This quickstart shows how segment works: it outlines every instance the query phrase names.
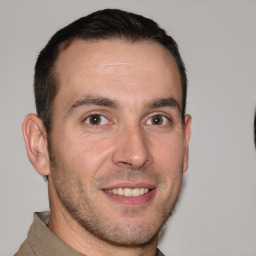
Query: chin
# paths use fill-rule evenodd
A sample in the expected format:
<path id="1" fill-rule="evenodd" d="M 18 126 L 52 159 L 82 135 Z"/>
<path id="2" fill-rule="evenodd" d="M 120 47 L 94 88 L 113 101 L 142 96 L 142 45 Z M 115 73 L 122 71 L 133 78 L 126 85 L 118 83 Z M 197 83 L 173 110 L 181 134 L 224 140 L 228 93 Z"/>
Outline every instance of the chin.
<path id="1" fill-rule="evenodd" d="M 74 216 L 86 232 L 95 237 L 110 244 L 112 244 L 118 247 L 143 247 L 151 243 L 158 238 L 159 232 L 165 223 L 168 218 L 169 214 L 164 216 L 151 216 L 151 218 L 147 220 L 140 218 L 136 220 L 136 216 L 127 218 L 123 218 L 118 222 L 118 218 L 108 217 L 104 216 L 92 218 L 88 222 L 88 218 L 80 219 L 81 215 L 79 216 Z"/>

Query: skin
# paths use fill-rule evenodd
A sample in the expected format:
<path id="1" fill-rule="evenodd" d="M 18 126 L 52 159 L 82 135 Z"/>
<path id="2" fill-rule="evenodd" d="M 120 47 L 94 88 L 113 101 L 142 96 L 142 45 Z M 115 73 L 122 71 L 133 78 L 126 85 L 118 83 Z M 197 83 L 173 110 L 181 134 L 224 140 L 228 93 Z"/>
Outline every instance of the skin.
<path id="1" fill-rule="evenodd" d="M 187 116 L 182 124 L 180 108 L 182 101 L 181 81 L 175 62 L 167 50 L 155 42 L 128 43 L 121 40 L 107 40 L 95 42 L 76 40 L 60 54 L 56 64 L 56 72 L 59 85 L 59 91 L 54 102 L 52 134 L 47 135 L 40 119 L 34 114 L 28 115 L 24 121 L 23 130 L 30 161 L 41 175 L 49 175 L 49 194 L 51 213 L 49 227 L 56 235 L 76 250 L 87 255 L 155 255 L 159 231 L 169 216 L 179 195 L 183 174 L 188 168 L 188 148 L 191 117 Z M 150 193 L 137 197 L 114 196 L 104 190 L 119 187 L 135 188 L 140 187 L 150 188 Z M 51 161 L 47 150 L 50 143 Z"/>

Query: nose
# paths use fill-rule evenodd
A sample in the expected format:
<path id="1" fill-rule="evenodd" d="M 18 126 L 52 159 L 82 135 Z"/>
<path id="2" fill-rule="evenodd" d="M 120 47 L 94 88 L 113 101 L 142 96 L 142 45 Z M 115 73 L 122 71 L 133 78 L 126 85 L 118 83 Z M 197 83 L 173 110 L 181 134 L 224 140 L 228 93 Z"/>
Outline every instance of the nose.
<path id="1" fill-rule="evenodd" d="M 128 167 L 134 169 L 141 169 L 151 164 L 153 159 L 150 150 L 149 146 L 149 142 L 141 129 L 138 128 L 132 129 L 127 128 L 126 131 L 120 131 L 120 135 L 116 142 L 116 146 L 113 155 L 113 162 L 120 167 Z"/>

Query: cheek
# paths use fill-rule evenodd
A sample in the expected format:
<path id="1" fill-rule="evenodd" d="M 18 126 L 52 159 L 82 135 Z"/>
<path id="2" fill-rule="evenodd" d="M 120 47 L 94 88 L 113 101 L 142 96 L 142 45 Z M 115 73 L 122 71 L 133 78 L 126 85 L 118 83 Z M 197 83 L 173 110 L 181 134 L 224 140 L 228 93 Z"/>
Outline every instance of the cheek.
<path id="1" fill-rule="evenodd" d="M 173 135 L 175 136 L 170 136 L 160 139 L 162 140 L 154 141 L 152 144 L 152 151 L 153 149 L 155 153 L 154 155 L 156 159 L 156 157 L 164 163 L 170 163 L 170 165 L 165 165 L 168 166 L 172 166 L 176 164 L 178 165 L 183 161 L 184 153 L 185 153 L 184 146 L 184 140 L 181 136 L 177 136 Z"/>
<path id="2" fill-rule="evenodd" d="M 83 173 L 87 175 L 92 175 L 96 173 L 110 159 L 110 157 L 114 143 L 109 140 L 110 139 L 104 138 L 98 139 L 94 136 L 78 136 L 80 137 L 73 138 L 69 140 L 65 140 L 62 145 L 62 150 L 65 155 L 66 162 L 70 165 L 78 172 Z"/>
<path id="3" fill-rule="evenodd" d="M 174 183 L 175 179 L 177 183 L 177 184 L 181 182 L 183 172 L 184 156 L 185 152 L 184 147 L 184 141 L 182 137 L 183 136 L 170 136 L 166 138 L 152 144 L 152 153 L 154 156 L 154 167 L 161 172 L 161 174 L 165 176 L 167 184 Z"/>

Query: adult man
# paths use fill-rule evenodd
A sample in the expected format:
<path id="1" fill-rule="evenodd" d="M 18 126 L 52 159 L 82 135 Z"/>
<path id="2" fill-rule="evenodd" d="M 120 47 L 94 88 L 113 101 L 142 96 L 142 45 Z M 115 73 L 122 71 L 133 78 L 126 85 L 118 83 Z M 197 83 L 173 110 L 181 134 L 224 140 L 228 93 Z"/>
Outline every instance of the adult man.
<path id="1" fill-rule="evenodd" d="M 36 214 L 27 238 L 16 255 L 148 255 L 163 255 L 157 248 L 159 231 L 169 216 L 178 197 L 182 181 L 182 176 L 188 165 L 188 144 L 190 136 L 190 116 L 185 116 L 186 90 L 186 78 L 185 69 L 176 44 L 169 36 L 152 21 L 141 16 L 117 10 L 103 10 L 78 20 L 56 33 L 39 55 L 36 66 L 34 88 L 38 115 L 30 114 L 26 117 L 23 126 L 23 131 L 29 159 L 39 174 L 48 177 L 50 213 L 40 213 Z"/>

